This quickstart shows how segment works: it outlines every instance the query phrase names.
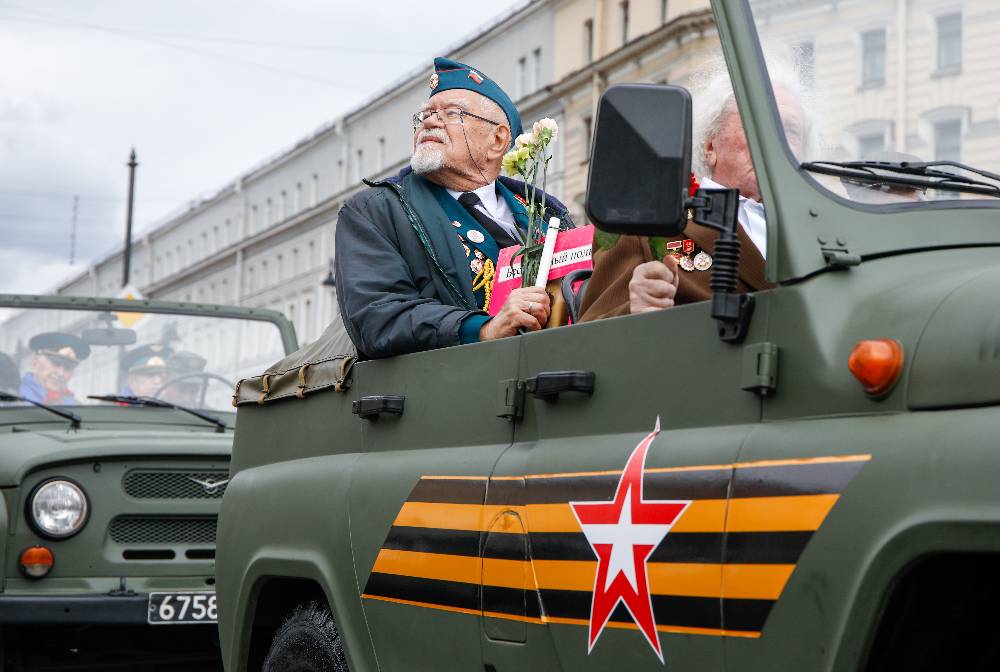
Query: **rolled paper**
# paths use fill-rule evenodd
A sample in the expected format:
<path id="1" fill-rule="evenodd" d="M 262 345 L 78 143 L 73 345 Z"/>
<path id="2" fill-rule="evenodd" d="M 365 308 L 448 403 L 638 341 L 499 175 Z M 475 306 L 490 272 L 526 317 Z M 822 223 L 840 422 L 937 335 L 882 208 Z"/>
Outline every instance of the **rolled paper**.
<path id="1" fill-rule="evenodd" d="M 557 236 L 559 232 L 560 220 L 558 217 L 551 217 L 548 224 L 538 271 L 534 285 L 536 287 L 545 288 L 547 284 Z"/>

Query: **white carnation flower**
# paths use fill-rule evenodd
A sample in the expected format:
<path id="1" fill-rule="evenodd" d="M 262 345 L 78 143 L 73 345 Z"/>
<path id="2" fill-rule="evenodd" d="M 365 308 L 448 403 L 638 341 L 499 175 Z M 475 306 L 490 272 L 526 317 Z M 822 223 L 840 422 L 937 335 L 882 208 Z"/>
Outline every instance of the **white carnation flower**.
<path id="1" fill-rule="evenodd" d="M 533 133 L 521 133 L 515 140 L 515 146 L 518 148 L 535 145 L 537 141 L 536 135 Z"/>
<path id="2" fill-rule="evenodd" d="M 551 132 L 550 142 L 555 142 L 558 132 L 558 125 L 552 118 L 543 118 L 533 124 L 533 132 L 536 137 L 541 137 L 543 131 L 547 130 Z"/>

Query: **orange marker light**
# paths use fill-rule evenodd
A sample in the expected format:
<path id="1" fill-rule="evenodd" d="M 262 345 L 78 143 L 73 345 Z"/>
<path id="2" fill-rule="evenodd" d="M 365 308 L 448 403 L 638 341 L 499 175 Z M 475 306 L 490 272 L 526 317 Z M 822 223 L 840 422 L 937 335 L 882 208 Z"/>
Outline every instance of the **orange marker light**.
<path id="1" fill-rule="evenodd" d="M 878 339 L 874 340 L 864 340 L 857 343 L 850 354 L 848 364 L 849 370 L 862 385 L 869 395 L 878 396 L 890 390 L 902 372 L 904 355 L 902 346 L 896 339 Z"/>
<path id="2" fill-rule="evenodd" d="M 54 563 L 54 557 L 52 553 L 48 548 L 41 546 L 33 546 L 23 551 L 20 557 L 20 563 L 22 571 L 30 578 L 41 578 L 48 574 Z"/>

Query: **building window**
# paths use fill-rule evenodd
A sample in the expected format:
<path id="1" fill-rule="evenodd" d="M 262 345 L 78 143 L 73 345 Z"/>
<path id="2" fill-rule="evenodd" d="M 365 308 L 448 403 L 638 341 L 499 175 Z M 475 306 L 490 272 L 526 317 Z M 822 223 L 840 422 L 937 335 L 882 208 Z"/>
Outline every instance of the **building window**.
<path id="1" fill-rule="evenodd" d="M 660 14 L 661 24 L 665 24 L 667 22 L 669 15 L 669 4 L 668 0 L 661 0 L 660 5 Z"/>
<path id="2" fill-rule="evenodd" d="M 875 154 L 885 149 L 885 133 L 875 133 L 859 136 L 858 139 L 858 158 L 862 160 L 870 159 Z"/>
<path id="3" fill-rule="evenodd" d="M 536 48 L 532 53 L 532 75 L 531 90 L 534 91 L 542 87 L 542 67 L 541 48 Z"/>
<path id="4" fill-rule="evenodd" d="M 934 123 L 934 151 L 935 160 L 961 162 L 961 138 L 962 124 L 959 119 Z"/>
<path id="5" fill-rule="evenodd" d="M 224 226 L 225 230 L 224 236 L 225 244 L 229 244 L 233 242 L 232 233 L 232 229 L 231 220 L 227 219 L 226 218 Z"/>
<path id="6" fill-rule="evenodd" d="M 582 119 L 584 138 L 585 156 L 585 160 L 589 160 L 591 154 L 592 134 L 592 117 L 587 116 Z"/>
<path id="7" fill-rule="evenodd" d="M 283 189 L 280 193 L 279 203 L 278 220 L 282 221 L 286 218 L 287 214 L 287 193 Z"/>
<path id="8" fill-rule="evenodd" d="M 316 246 L 314 241 L 310 241 L 308 244 L 308 252 L 309 268 L 315 268 L 318 263 L 318 258 L 316 254 Z"/>
<path id="9" fill-rule="evenodd" d="M 271 283 L 271 279 L 269 275 L 269 269 L 268 262 L 265 260 L 261 261 L 261 266 L 260 281 L 262 287 L 266 287 Z"/>
<path id="10" fill-rule="evenodd" d="M 620 22 L 621 30 L 621 40 L 623 45 L 628 42 L 629 30 L 629 0 L 622 0 L 619 5 Z"/>
<path id="11" fill-rule="evenodd" d="M 961 68 L 962 62 L 962 16 L 960 13 L 942 16 L 937 18 L 937 71 L 955 71 Z"/>
<path id="12" fill-rule="evenodd" d="M 213 252 L 219 250 L 222 246 L 220 230 L 217 225 L 213 227 Z M 226 220 L 226 226 L 228 227 L 229 220 Z"/>
<path id="13" fill-rule="evenodd" d="M 318 201 L 319 185 L 319 175 L 314 173 L 312 176 L 311 184 L 310 203 L 310 207 L 315 207 Z M 338 161 L 338 166 L 342 166 L 342 161 Z"/>
<path id="14" fill-rule="evenodd" d="M 285 279 L 284 258 L 282 254 L 278 254 L 276 258 L 276 281 L 280 282 Z"/>
<path id="15" fill-rule="evenodd" d="M 274 207 L 273 202 L 271 198 L 266 198 L 266 221 L 265 226 L 271 226 L 274 222 Z"/>
<path id="16" fill-rule="evenodd" d="M 200 255 L 202 258 L 207 257 L 210 253 L 209 245 L 208 240 L 208 231 L 203 231 L 201 235 L 201 246 Z"/>
<path id="17" fill-rule="evenodd" d="M 364 158 L 363 149 L 357 149 L 356 152 L 356 169 L 355 182 L 359 181 L 365 176 L 364 165 Z"/>
<path id="18" fill-rule="evenodd" d="M 299 212 L 302 208 L 303 203 L 302 198 L 303 189 L 302 187 L 302 183 L 298 182 L 295 187 L 293 209 L 294 207 L 295 212 Z"/>
<path id="19" fill-rule="evenodd" d="M 386 140 L 384 136 L 378 139 L 378 148 L 376 170 L 381 171 L 385 168 L 386 154 Z"/>
<path id="20" fill-rule="evenodd" d="M 885 82 L 886 48 L 886 31 L 882 29 L 863 32 L 861 37 L 862 47 L 862 87 L 882 86 Z"/>
<path id="21" fill-rule="evenodd" d="M 526 83 L 527 73 L 527 62 L 525 56 L 518 59 L 516 78 L 516 97 L 519 98 L 523 97 L 526 93 L 527 81 Z"/>
<path id="22" fill-rule="evenodd" d="M 587 19 L 583 25 L 583 60 L 584 64 L 590 64 L 593 60 L 594 30 L 593 19 Z"/>

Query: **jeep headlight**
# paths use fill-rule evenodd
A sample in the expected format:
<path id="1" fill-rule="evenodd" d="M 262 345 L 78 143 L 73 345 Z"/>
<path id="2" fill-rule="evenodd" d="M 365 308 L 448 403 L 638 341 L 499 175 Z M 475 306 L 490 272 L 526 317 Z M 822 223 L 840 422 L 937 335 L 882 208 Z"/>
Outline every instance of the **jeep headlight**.
<path id="1" fill-rule="evenodd" d="M 67 538 L 79 532 L 86 523 L 89 511 L 88 499 L 81 487 L 71 481 L 63 479 L 54 479 L 45 482 L 38 486 L 31 495 L 29 503 L 29 515 L 35 529 L 41 534 L 50 538 L 61 539 Z"/>

